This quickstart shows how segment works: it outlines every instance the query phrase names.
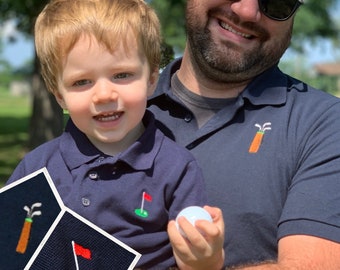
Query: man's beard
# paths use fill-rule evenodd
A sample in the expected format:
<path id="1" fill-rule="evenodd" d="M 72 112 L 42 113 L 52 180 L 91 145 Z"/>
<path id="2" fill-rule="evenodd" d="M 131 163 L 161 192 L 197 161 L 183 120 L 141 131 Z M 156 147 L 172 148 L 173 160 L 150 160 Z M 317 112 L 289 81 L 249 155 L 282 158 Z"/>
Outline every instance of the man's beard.
<path id="1" fill-rule="evenodd" d="M 194 67 L 199 74 L 205 76 L 213 81 L 227 83 L 237 83 L 252 79 L 270 67 L 277 64 L 290 43 L 292 28 L 289 29 L 287 33 L 283 33 L 280 42 L 276 42 L 268 43 L 269 38 L 269 34 L 265 35 L 263 39 L 257 42 L 258 46 L 254 46 L 251 50 L 246 50 L 235 45 L 234 43 L 225 41 L 224 43 L 216 44 L 212 38 L 210 31 L 206 28 L 200 27 L 199 18 L 193 18 L 189 16 L 187 19 L 187 35 L 190 52 Z"/>

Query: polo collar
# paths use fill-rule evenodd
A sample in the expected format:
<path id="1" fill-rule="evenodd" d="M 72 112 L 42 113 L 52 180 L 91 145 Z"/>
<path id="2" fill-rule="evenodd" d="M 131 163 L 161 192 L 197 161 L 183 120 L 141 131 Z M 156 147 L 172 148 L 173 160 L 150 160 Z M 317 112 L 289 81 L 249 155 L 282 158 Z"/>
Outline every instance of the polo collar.
<path id="1" fill-rule="evenodd" d="M 248 85 L 240 95 L 243 99 L 247 99 L 254 105 L 280 105 L 285 103 L 287 99 L 287 95 L 288 79 L 287 75 L 281 72 L 277 65 L 275 65 L 264 72 L 258 76 L 252 81 Z M 160 76 L 158 86 L 154 94 L 150 100 L 150 103 L 152 103 L 152 99 L 159 98 L 164 95 L 167 96 L 172 96 L 171 87 L 171 78 L 174 73 L 178 70 L 181 64 L 182 58 L 178 58 L 169 64 L 165 69 Z"/>
<path id="2" fill-rule="evenodd" d="M 65 131 L 61 138 L 60 143 L 61 154 L 69 169 L 72 170 L 84 164 L 97 163 L 96 160 L 101 165 L 112 164 L 120 160 L 136 170 L 145 170 L 150 168 L 153 166 L 155 158 L 161 146 L 162 142 L 164 136 L 156 128 L 154 122 L 154 117 L 151 112 L 147 111 L 142 119 L 145 126 L 145 131 L 140 138 L 127 149 L 113 157 L 107 155 L 98 150 L 89 140 L 84 133 L 83 133 L 76 127 L 71 119 L 69 119 L 65 129 Z"/>
<path id="3" fill-rule="evenodd" d="M 250 82 L 241 94 L 242 98 L 249 100 L 250 103 L 254 105 L 281 105 L 286 103 L 287 97 L 288 77 L 281 72 L 277 66 L 273 66 L 258 76 L 252 81 Z"/>

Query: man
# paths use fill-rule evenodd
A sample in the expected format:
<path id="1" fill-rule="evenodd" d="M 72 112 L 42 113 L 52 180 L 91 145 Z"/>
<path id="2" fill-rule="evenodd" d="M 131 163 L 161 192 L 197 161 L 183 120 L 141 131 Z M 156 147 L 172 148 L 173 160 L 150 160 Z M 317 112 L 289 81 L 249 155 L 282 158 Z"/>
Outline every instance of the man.
<path id="1" fill-rule="evenodd" d="M 149 109 L 153 111 L 158 119 L 160 128 L 171 138 L 190 149 L 203 169 L 208 192 L 209 204 L 222 208 L 225 224 L 225 266 L 234 269 L 296 269 L 321 270 L 340 269 L 340 146 L 340 103 L 339 99 L 311 87 L 281 72 L 277 66 L 280 59 L 290 42 L 295 12 L 301 4 L 300 0 L 240 0 L 236 1 L 216 0 L 188 0 L 186 12 L 187 28 L 187 45 L 182 59 L 171 63 L 161 75 L 156 93 L 149 101 Z M 188 246 L 174 250 L 178 257 L 194 256 Z M 182 241 L 171 223 L 168 230 L 172 242 Z"/>

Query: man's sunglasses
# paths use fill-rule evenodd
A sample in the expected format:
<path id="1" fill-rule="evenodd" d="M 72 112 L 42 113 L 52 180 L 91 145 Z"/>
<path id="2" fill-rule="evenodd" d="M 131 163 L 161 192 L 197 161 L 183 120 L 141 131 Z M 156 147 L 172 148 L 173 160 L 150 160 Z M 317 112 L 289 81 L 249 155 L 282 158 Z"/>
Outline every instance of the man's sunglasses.
<path id="1" fill-rule="evenodd" d="M 301 4 L 303 4 L 303 0 L 258 0 L 259 6 L 260 9 L 263 14 L 271 19 L 279 21 L 283 21 L 289 19 L 294 13 Z"/>

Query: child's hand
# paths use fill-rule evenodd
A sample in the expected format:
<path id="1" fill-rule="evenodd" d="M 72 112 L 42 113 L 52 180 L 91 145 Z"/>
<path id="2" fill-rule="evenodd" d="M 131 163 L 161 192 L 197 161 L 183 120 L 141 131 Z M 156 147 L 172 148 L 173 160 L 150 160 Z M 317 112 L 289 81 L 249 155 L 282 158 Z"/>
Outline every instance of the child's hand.
<path id="1" fill-rule="evenodd" d="M 178 219 L 178 223 L 181 228 L 187 237 L 186 238 L 181 235 L 176 226 L 175 221 L 170 221 L 168 225 L 168 232 L 177 264 L 180 269 L 194 269 L 196 270 L 201 269 L 208 270 L 222 269 L 224 261 L 224 252 L 223 248 L 224 238 L 224 223 L 222 213 L 219 208 L 205 206 L 204 209 L 208 211 L 213 219 L 212 223 L 205 220 L 196 220 L 195 227 L 183 217 Z"/>

